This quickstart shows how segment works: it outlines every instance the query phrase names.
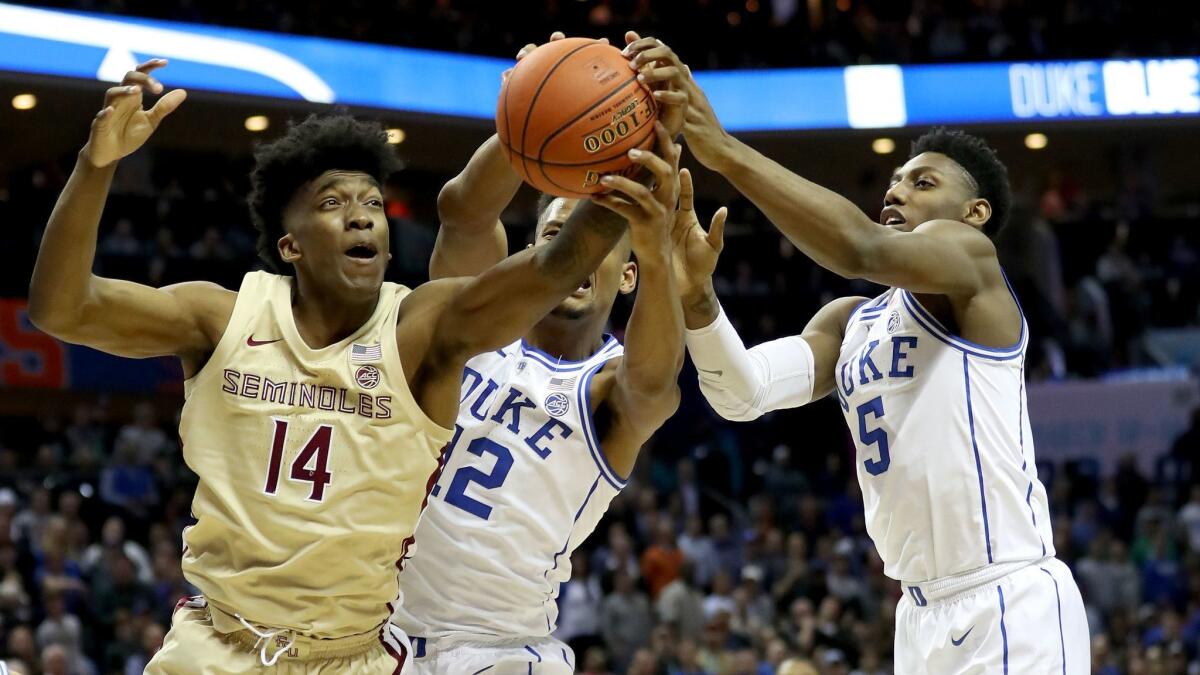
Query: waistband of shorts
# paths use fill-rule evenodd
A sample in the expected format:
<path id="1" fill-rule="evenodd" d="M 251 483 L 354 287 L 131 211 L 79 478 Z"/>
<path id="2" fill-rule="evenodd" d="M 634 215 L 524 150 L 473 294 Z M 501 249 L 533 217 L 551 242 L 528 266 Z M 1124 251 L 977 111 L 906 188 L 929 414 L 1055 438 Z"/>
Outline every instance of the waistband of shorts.
<path id="1" fill-rule="evenodd" d="M 979 587 L 995 581 L 1015 572 L 1048 559 L 1048 558 L 991 564 L 968 572 L 923 582 L 900 582 L 902 590 L 916 606 L 922 607 L 932 603 L 943 601 L 965 594 Z"/>
<path id="2" fill-rule="evenodd" d="M 526 646 L 536 641 L 546 640 L 546 636 L 502 636 L 467 633 L 455 633 L 439 637 L 426 637 L 414 635 L 409 636 L 412 645 L 413 659 L 422 659 L 437 653 L 460 647 L 494 648 Z"/>
<path id="3" fill-rule="evenodd" d="M 276 628 L 250 622 L 261 633 L 268 634 L 275 633 L 270 639 L 275 643 L 267 647 L 269 654 L 292 642 L 284 656 L 289 659 L 303 661 L 322 659 L 353 657 L 366 652 L 380 644 L 380 628 L 363 633 L 337 638 L 319 638 L 294 632 L 289 629 Z M 245 627 L 237 615 L 206 602 L 204 606 L 208 611 L 215 630 L 225 638 L 249 649 L 261 648 L 261 637 Z"/>

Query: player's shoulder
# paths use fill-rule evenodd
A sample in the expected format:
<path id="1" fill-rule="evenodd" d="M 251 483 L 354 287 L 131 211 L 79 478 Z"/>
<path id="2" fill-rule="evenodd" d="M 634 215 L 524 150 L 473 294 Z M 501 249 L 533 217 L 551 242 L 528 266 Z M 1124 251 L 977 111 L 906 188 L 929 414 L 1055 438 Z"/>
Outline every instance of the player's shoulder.
<path id="1" fill-rule="evenodd" d="M 960 221 L 948 219 L 936 219 L 921 223 L 912 232 L 952 240 L 961 244 L 973 255 L 986 255 L 996 257 L 996 249 L 994 243 L 981 229 Z"/>
<path id="2" fill-rule="evenodd" d="M 162 291 L 169 293 L 190 314 L 218 335 L 223 332 L 233 313 L 239 294 L 212 282 L 206 281 L 188 281 L 162 287 Z"/>
<path id="3" fill-rule="evenodd" d="M 837 298 L 824 305 L 813 317 L 806 328 L 806 333 L 814 331 L 826 333 L 840 337 L 843 333 L 846 325 L 856 310 L 865 304 L 871 302 L 872 298 L 854 295 Z"/>

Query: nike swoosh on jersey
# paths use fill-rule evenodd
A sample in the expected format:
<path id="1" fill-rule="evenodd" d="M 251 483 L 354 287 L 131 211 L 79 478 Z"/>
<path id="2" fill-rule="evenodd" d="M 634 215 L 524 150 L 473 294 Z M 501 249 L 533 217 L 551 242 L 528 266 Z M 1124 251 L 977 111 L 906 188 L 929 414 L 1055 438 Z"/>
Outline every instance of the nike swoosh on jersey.
<path id="1" fill-rule="evenodd" d="M 251 347 L 261 346 L 274 343 L 282 340 L 282 338 L 272 340 L 260 341 L 254 339 L 252 335 L 247 338 L 246 344 Z"/>
<path id="2" fill-rule="evenodd" d="M 973 630 L 973 626 L 967 630 L 961 637 L 956 640 L 951 635 L 951 641 L 954 646 L 959 646 L 965 641 L 967 637 Z"/>

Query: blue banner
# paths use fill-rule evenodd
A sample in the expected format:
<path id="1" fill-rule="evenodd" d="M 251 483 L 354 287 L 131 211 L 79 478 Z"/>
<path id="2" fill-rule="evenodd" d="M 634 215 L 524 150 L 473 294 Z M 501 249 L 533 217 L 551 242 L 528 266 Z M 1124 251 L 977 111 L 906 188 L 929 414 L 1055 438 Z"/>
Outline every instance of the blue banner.
<path id="1" fill-rule="evenodd" d="M 163 78 L 168 86 L 480 119 L 493 119 L 501 72 L 512 64 L 510 60 L 172 22 L 40 9 L 0 3 L 0 71 L 116 81 L 139 61 L 156 56 L 173 61 Z M 1091 61 L 894 66 L 706 72 L 695 74 L 725 126 L 732 131 L 874 128 L 956 124 L 1200 115 L 1200 60 L 1190 58 Z"/>

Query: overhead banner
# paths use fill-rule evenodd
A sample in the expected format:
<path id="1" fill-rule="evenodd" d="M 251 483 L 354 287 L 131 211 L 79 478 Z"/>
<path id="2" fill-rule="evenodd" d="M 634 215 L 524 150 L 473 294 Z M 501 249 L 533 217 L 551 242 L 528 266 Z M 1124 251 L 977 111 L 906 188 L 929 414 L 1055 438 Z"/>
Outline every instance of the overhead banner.
<path id="1" fill-rule="evenodd" d="M 0 3 L 0 71 L 116 81 L 139 61 L 154 57 L 170 58 L 173 66 L 162 75 L 167 86 L 479 119 L 493 118 L 502 71 L 512 65 L 511 60 L 175 22 L 33 8 Z M 695 74 L 724 124 L 730 131 L 878 128 L 955 124 L 1188 116 L 1200 115 L 1200 61 L 1194 58 L 895 66 L 879 65 L 836 68 L 720 71 Z"/>

